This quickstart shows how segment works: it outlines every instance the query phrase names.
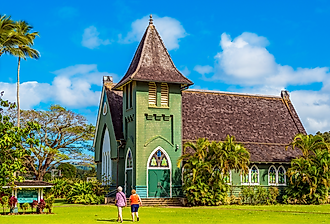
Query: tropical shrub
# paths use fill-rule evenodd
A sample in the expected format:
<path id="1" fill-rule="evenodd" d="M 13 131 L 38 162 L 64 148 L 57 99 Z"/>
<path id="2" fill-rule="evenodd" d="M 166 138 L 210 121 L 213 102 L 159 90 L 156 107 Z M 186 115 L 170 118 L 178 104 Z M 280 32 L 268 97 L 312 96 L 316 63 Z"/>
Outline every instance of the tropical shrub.
<path id="1" fill-rule="evenodd" d="M 33 210 L 33 209 L 37 207 L 38 203 L 36 200 L 33 200 L 32 204 L 31 202 L 30 205 L 32 212 Z"/>
<path id="2" fill-rule="evenodd" d="M 188 142 L 184 143 L 184 154 L 178 159 L 178 166 L 180 166 L 183 161 L 183 190 L 189 205 L 210 205 L 229 204 L 232 199 L 228 197 L 229 186 L 226 180 L 231 170 L 235 170 L 244 173 L 248 172 L 248 167 L 250 154 L 242 145 L 235 142 L 235 137 L 227 136 L 225 142 L 216 142 L 214 141 L 210 143 L 206 138 L 201 138 L 196 141 L 196 143 Z M 187 149 L 192 149 L 194 153 L 187 153 Z"/>
<path id="3" fill-rule="evenodd" d="M 320 135 L 312 136 L 314 135 L 309 135 L 297 134 L 290 145 L 293 149 L 297 149 L 302 152 L 302 156 L 291 161 L 291 166 L 287 171 L 287 175 L 289 179 L 289 184 L 286 190 L 286 194 L 283 200 L 287 203 L 308 204 L 319 204 L 326 203 L 328 198 L 328 193 L 330 185 L 330 159 L 329 146 Z"/>
<path id="4" fill-rule="evenodd" d="M 52 213 L 53 203 L 54 205 L 55 201 L 54 195 L 47 195 L 46 199 L 45 200 L 45 204 L 46 202 L 45 208 L 48 209 L 48 213 Z"/>
<path id="5" fill-rule="evenodd" d="M 267 204 L 276 204 L 277 202 L 277 198 L 279 194 L 279 191 L 277 187 L 269 187 L 268 189 L 264 187 L 260 186 L 242 186 L 241 188 L 240 197 L 243 203 L 248 204 L 256 205 Z"/>
<path id="6" fill-rule="evenodd" d="M 5 215 L 5 209 L 6 209 L 9 202 L 9 197 L 7 196 L 3 196 L 0 201 L 1 204 L 3 208 L 3 212 Z"/>
<path id="7" fill-rule="evenodd" d="M 66 198 L 69 203 L 86 204 L 100 204 L 104 202 L 104 189 L 102 185 L 99 182 L 95 181 L 88 182 L 84 181 L 80 181 L 73 184 L 71 189 Z"/>
<path id="8" fill-rule="evenodd" d="M 11 209 L 13 209 L 16 205 L 18 200 L 17 199 L 15 196 L 11 196 L 13 197 L 10 197 L 8 204 Z"/>
<path id="9" fill-rule="evenodd" d="M 67 194 L 68 194 L 71 189 L 71 187 L 73 183 L 74 182 L 66 179 L 59 179 L 57 178 L 50 182 L 54 184 L 53 187 L 48 190 L 49 192 L 50 193 L 54 195 L 54 197 L 59 198 L 65 198 Z"/>
<path id="10" fill-rule="evenodd" d="M 26 211 L 29 207 L 29 203 L 23 203 L 25 204 L 21 204 L 20 206 L 23 211 L 25 211 L 23 213 L 24 215 Z"/>
<path id="11" fill-rule="evenodd" d="M 45 201 L 42 199 L 40 199 L 40 201 L 37 206 L 37 213 L 41 213 L 42 214 L 44 209 L 46 205 Z"/>

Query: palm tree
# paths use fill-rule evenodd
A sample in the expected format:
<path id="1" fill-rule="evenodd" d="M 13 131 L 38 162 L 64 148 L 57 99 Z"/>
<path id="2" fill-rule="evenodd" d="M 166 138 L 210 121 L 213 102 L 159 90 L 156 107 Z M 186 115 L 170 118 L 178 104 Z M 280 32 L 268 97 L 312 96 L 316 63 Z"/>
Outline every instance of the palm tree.
<path id="1" fill-rule="evenodd" d="M 19 91 L 19 87 L 20 79 L 19 81 L 20 73 L 20 66 L 21 58 L 25 60 L 29 57 L 30 58 L 37 59 L 40 57 L 40 53 L 36 50 L 32 48 L 32 47 L 34 43 L 34 39 L 38 36 L 38 32 L 34 32 L 30 33 L 30 32 L 33 28 L 33 27 L 24 21 L 17 21 L 15 24 L 15 35 L 23 41 L 21 41 L 14 46 L 16 47 L 11 48 L 9 53 L 17 57 L 18 57 L 17 79 L 17 125 L 19 128 L 20 124 L 20 110 Z"/>
<path id="2" fill-rule="evenodd" d="M 14 47 L 16 43 L 14 33 L 14 22 L 12 21 L 10 16 L 3 15 L 1 16 L 0 14 L 0 56 L 5 53 L 8 53 L 11 47 Z"/>
<path id="3" fill-rule="evenodd" d="M 308 158 L 312 155 L 314 155 L 316 150 L 321 148 L 326 149 L 330 152 L 330 148 L 328 144 L 325 141 L 322 136 L 318 135 L 312 136 L 314 135 L 305 135 L 300 133 L 296 135 L 291 143 L 287 146 L 286 145 L 286 149 L 291 146 L 293 150 L 297 148 L 301 150 L 303 157 L 307 159 Z"/>
<path id="4" fill-rule="evenodd" d="M 227 135 L 225 141 L 221 142 L 212 142 L 210 146 L 210 156 L 211 156 L 210 160 L 213 161 L 215 167 L 221 170 L 224 175 L 227 175 L 231 170 L 235 170 L 237 172 L 241 171 L 241 174 L 248 173 L 248 169 L 250 154 L 249 152 L 242 144 L 236 143 L 234 136 Z"/>

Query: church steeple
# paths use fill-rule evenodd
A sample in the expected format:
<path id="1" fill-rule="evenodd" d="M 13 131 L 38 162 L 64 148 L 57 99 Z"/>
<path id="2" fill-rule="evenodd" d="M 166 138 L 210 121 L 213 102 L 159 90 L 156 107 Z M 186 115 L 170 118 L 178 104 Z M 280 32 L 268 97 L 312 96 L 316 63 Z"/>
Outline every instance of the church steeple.
<path id="1" fill-rule="evenodd" d="M 162 40 L 153 23 L 152 15 L 150 15 L 149 24 L 138 47 L 138 48 L 128 70 L 125 75 L 114 88 L 116 90 L 122 90 L 124 85 L 134 80 L 137 81 L 157 82 L 170 83 L 175 83 L 180 84 L 183 86 L 188 86 L 194 84 L 177 70 Z"/>

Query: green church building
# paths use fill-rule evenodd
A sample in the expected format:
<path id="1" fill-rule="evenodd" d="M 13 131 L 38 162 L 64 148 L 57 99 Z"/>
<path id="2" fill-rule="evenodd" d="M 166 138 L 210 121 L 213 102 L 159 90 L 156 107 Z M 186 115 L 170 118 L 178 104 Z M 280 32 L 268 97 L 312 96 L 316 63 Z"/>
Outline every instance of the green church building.
<path id="1" fill-rule="evenodd" d="M 198 138 L 204 137 L 210 140 L 223 141 L 227 135 L 232 135 L 249 150 L 251 164 L 249 174 L 245 176 L 232 172 L 230 176 L 230 182 L 235 185 L 285 186 L 287 180 L 285 174 L 291 160 L 300 155 L 297 150 L 285 150 L 285 146 L 290 142 L 297 133 L 307 134 L 291 102 L 287 91 L 282 91 L 280 96 L 271 96 L 189 89 L 193 82 L 180 73 L 174 64 L 151 19 L 126 74 L 118 83 L 113 83 L 112 77 L 105 76 L 103 80 L 103 86 L 98 115 L 94 144 L 98 179 L 110 178 L 113 190 L 116 186 L 123 186 L 125 192 L 129 195 L 132 188 L 136 189 L 138 194 L 143 198 L 178 197 L 182 196 L 182 188 L 181 169 L 177 167 L 177 160 L 182 154 L 184 142 L 194 141 Z"/>

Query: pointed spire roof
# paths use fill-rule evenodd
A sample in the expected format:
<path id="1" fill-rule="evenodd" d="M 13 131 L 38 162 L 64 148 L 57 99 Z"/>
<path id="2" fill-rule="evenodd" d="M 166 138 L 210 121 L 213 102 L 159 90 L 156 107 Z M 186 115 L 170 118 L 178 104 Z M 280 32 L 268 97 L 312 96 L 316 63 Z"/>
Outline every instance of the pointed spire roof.
<path id="1" fill-rule="evenodd" d="M 153 23 L 152 17 L 150 14 L 149 25 L 146 30 L 140 43 L 133 59 L 128 70 L 123 78 L 112 89 L 118 90 L 122 90 L 123 86 L 132 80 L 139 81 L 157 82 L 176 83 L 186 86 L 194 84 L 177 70 L 162 40 Z"/>

